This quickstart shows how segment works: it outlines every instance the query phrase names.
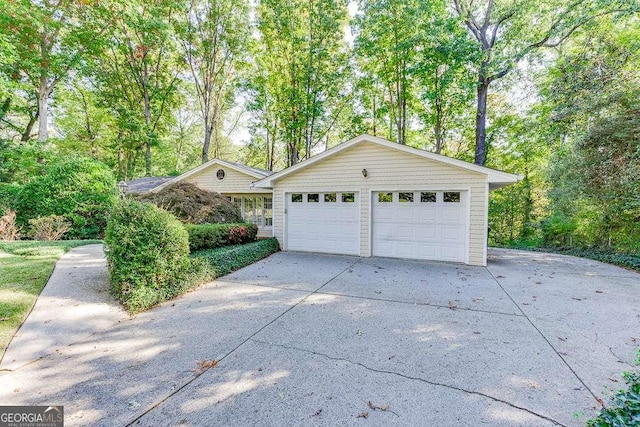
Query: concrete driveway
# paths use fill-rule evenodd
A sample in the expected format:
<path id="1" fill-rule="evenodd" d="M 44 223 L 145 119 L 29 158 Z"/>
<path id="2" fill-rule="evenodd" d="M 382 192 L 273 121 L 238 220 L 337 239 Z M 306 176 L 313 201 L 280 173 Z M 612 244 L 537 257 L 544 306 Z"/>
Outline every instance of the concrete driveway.
<path id="1" fill-rule="evenodd" d="M 583 425 L 599 406 L 598 399 L 623 386 L 620 373 L 633 365 L 640 335 L 640 275 L 593 261 L 540 253 L 491 250 L 488 268 L 436 263 L 290 253 L 279 253 L 137 317 L 118 322 L 0 375 L 0 404 L 64 404 L 67 425 L 428 425 L 437 426 L 486 425 Z"/>

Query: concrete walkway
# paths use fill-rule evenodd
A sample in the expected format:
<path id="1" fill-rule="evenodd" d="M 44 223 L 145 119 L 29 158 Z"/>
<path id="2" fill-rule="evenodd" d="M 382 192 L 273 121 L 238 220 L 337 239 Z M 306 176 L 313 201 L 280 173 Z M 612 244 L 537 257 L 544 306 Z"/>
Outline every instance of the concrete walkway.
<path id="1" fill-rule="evenodd" d="M 52 274 L 27 319 L 12 340 L 0 364 L 0 370 L 14 370 L 26 364 L 30 363 L 97 332 L 103 330 L 129 317 L 120 305 L 108 292 L 108 275 L 102 245 L 95 244 L 76 247 L 68 252 L 58 261 Z"/>
<path id="2" fill-rule="evenodd" d="M 598 262 L 550 254 L 491 249 L 488 268 L 441 263 L 281 252 L 130 319 L 109 303 L 106 321 L 67 335 L 76 337 L 28 352 L 11 372 L 0 373 L 0 403 L 5 404 L 64 404 L 66 425 L 239 425 L 399 425 L 580 426 L 599 409 L 599 401 L 623 385 L 620 372 L 633 367 L 640 333 L 640 275 Z M 51 335 L 41 322 L 32 340 Z M 95 271 L 102 270 L 103 290 L 107 282 L 98 252 Z M 58 310 L 79 298 L 60 299 Z"/>

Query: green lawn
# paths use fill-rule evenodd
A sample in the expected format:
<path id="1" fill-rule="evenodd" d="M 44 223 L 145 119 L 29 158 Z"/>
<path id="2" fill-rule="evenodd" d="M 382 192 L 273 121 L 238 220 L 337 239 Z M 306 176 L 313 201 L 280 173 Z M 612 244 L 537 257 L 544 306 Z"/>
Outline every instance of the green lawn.
<path id="1" fill-rule="evenodd" d="M 5 242 L 0 241 L 0 359 L 4 354 L 4 352 L 12 337 L 25 319 L 48 280 L 58 259 L 71 248 L 92 243 L 101 243 L 97 241 L 54 241 L 50 242 L 38 241 L 27 241 Z"/>

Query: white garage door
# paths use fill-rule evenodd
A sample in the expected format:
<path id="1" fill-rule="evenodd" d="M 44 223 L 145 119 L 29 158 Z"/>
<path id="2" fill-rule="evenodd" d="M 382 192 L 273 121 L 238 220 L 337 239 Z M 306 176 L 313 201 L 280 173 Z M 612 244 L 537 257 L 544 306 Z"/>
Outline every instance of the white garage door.
<path id="1" fill-rule="evenodd" d="M 327 193 L 287 193 L 286 198 L 286 242 L 287 250 L 360 255 L 359 193 L 355 192 L 329 192 Z"/>
<path id="2" fill-rule="evenodd" d="M 467 250 L 468 194 L 463 191 L 410 191 L 406 192 L 373 192 L 373 223 L 372 232 L 373 246 L 372 251 L 374 256 L 465 262 Z"/>

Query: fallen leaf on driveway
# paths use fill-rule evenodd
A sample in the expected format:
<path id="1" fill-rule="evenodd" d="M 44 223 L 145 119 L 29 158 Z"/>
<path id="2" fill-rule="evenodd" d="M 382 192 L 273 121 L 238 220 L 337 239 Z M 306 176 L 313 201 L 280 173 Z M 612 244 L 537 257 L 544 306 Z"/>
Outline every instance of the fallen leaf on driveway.
<path id="1" fill-rule="evenodd" d="M 358 418 L 364 418 L 364 419 L 368 418 L 368 412 L 363 412 L 356 417 Z"/>
<path id="2" fill-rule="evenodd" d="M 582 299 L 580 298 L 572 297 L 572 299 L 578 301 L 582 301 Z"/>
<path id="3" fill-rule="evenodd" d="M 473 302 L 483 301 L 484 299 L 480 297 L 472 297 Z"/>
<path id="4" fill-rule="evenodd" d="M 356 333 L 358 336 L 362 336 L 363 335 L 363 331 L 360 329 L 358 329 Z"/>
<path id="5" fill-rule="evenodd" d="M 192 369 L 191 371 L 196 375 L 203 372 L 208 369 L 216 367 L 218 363 L 218 361 L 211 359 L 203 359 L 201 360 L 196 362 L 196 368 Z"/>
<path id="6" fill-rule="evenodd" d="M 539 384 L 536 382 L 531 382 L 529 385 L 530 387 L 535 389 L 539 388 Z"/>
<path id="7" fill-rule="evenodd" d="M 616 382 L 617 384 L 618 380 L 611 378 L 609 378 L 610 381 L 615 382 Z"/>
<path id="8" fill-rule="evenodd" d="M 451 301 L 449 301 L 448 305 L 449 309 L 454 310 L 456 309 L 456 305 Z"/>
<path id="9" fill-rule="evenodd" d="M 563 341 L 563 342 L 567 340 L 567 338 L 563 338 L 558 336 L 557 338 L 562 341 Z"/>
<path id="10" fill-rule="evenodd" d="M 602 294 L 603 292 L 604 291 L 596 290 L 595 293 L 597 293 Z"/>
<path id="11" fill-rule="evenodd" d="M 312 416 L 320 416 L 322 412 L 322 408 L 321 408 L 317 410 Z"/>

